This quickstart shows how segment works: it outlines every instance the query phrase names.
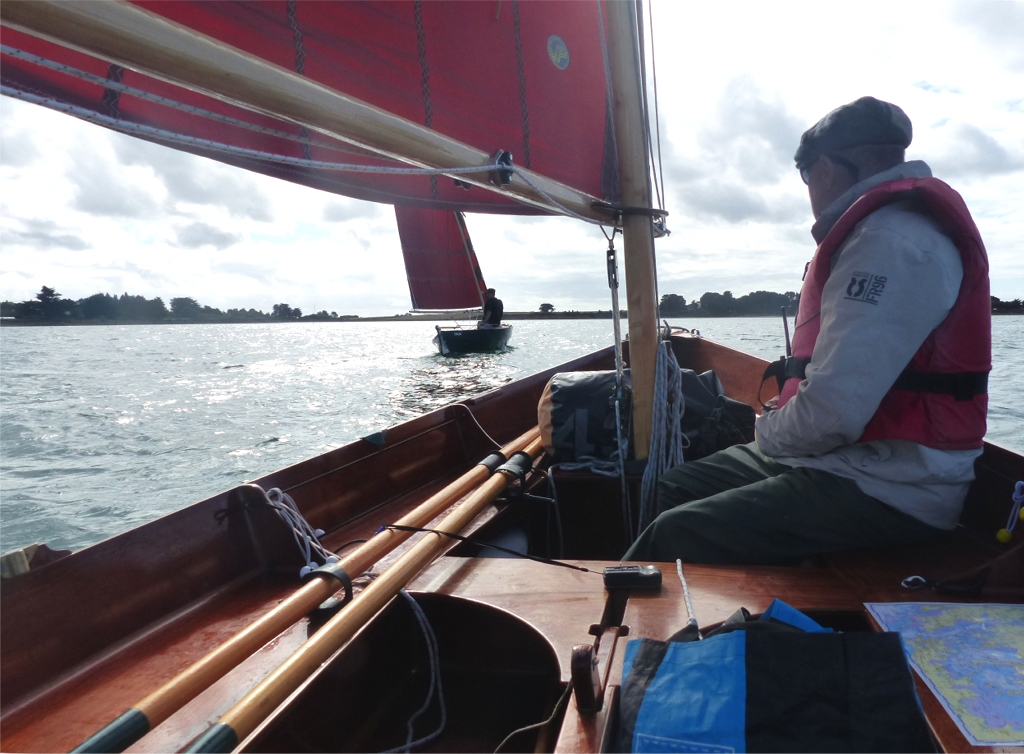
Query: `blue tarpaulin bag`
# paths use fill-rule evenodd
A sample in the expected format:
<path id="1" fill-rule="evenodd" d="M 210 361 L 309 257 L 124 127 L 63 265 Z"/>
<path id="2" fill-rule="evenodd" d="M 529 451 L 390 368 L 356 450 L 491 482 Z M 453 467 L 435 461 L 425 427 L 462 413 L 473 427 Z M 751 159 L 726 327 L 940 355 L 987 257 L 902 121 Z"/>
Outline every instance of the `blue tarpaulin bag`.
<path id="1" fill-rule="evenodd" d="M 631 640 L 626 647 L 620 703 L 618 750 L 640 752 L 883 752 L 936 751 L 922 713 L 898 633 L 832 632 L 779 600 L 758 620 L 731 620 L 699 641 L 685 640 L 696 634 L 680 632 L 681 640 L 663 642 L 646 639 Z"/>

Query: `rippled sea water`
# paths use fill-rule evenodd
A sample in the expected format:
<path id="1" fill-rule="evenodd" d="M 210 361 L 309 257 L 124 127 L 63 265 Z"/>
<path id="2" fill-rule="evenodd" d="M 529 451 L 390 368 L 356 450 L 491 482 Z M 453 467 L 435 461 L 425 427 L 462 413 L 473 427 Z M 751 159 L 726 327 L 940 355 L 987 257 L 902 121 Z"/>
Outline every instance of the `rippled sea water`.
<path id="1" fill-rule="evenodd" d="M 5 328 L 0 332 L 0 551 L 6 552 L 38 541 L 54 547 L 78 549 L 246 481 L 326 451 L 429 410 L 493 388 L 611 344 L 610 320 L 516 321 L 511 350 L 502 354 L 441 358 L 431 343 L 435 325 L 416 322 Z M 990 384 L 989 439 L 1024 453 L 1024 416 L 1017 395 L 1024 382 L 1024 317 L 999 317 L 994 321 L 995 367 Z M 672 324 L 699 328 L 705 337 L 766 358 L 777 358 L 782 348 L 781 324 L 776 319 L 669 320 Z"/>

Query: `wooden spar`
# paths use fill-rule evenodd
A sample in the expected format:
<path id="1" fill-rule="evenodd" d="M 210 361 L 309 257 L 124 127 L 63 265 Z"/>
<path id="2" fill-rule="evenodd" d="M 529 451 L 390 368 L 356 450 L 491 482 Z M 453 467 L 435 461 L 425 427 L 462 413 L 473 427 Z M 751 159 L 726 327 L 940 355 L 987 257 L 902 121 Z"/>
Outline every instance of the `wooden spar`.
<path id="1" fill-rule="evenodd" d="M 244 660 L 338 591 L 339 584 L 334 578 L 315 578 L 275 608 L 172 679 L 74 749 L 75 752 L 99 752 L 122 751 L 150 731 Z M 448 507 L 479 486 L 492 474 L 486 467 L 479 464 L 394 523 L 401 526 L 424 527 Z M 384 529 L 341 560 L 340 566 L 353 577 L 361 574 L 411 536 L 413 532 Z M 539 430 L 535 427 L 500 449 L 506 458 L 537 441 Z"/>
<path id="2" fill-rule="evenodd" d="M 656 360 L 659 340 L 657 316 L 653 226 L 651 216 L 637 214 L 625 214 L 622 223 L 632 386 L 632 413 L 636 459 L 647 459 L 651 433 Z M 646 136 L 639 70 L 640 61 L 637 37 L 635 2 L 612 1 L 604 4 L 608 14 L 608 52 L 612 83 L 613 123 L 617 143 L 621 202 L 625 206 L 650 208 L 652 204 L 647 158 Z"/>
<path id="3" fill-rule="evenodd" d="M 379 611 L 413 578 L 453 541 L 441 533 L 428 533 L 382 573 L 341 612 L 330 620 L 287 660 L 255 687 L 189 748 L 189 752 L 216 752 L 232 750 L 324 663 Z M 435 527 L 438 532 L 459 533 L 507 486 L 512 475 L 501 472 L 493 475 Z M 543 451 L 539 436 L 526 447 L 525 451 L 533 460 Z"/>
<path id="4" fill-rule="evenodd" d="M 121 0 L 5 0 L 0 6 L 0 20 L 9 26 L 239 106 L 310 128 L 383 156 L 420 167 L 449 168 L 482 166 L 494 164 L 489 154 L 198 33 Z M 584 217 L 612 225 L 612 216 L 605 210 L 593 208 L 596 198 L 544 176 L 524 169 L 532 182 L 561 205 Z M 458 175 L 460 180 L 543 209 L 552 209 L 550 202 L 519 178 L 500 188 L 490 184 L 487 173 Z"/>

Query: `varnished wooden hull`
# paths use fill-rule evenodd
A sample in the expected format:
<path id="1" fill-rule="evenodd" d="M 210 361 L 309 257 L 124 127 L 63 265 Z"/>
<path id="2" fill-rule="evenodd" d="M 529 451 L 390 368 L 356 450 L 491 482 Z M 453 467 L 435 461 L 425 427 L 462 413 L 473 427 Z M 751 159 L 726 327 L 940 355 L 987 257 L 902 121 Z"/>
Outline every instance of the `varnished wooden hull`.
<path id="1" fill-rule="evenodd" d="M 272 607 L 297 587 L 295 543 L 267 510 L 246 511 L 229 491 L 4 583 L 0 597 L 0 747 L 5 751 L 59 751 L 71 748 Z M 444 678 L 451 691 L 451 729 L 431 746 L 436 750 L 491 750 L 510 730 L 547 717 L 568 677 L 572 645 L 594 640 L 588 631 L 606 612 L 606 595 L 599 576 L 505 558 L 479 558 L 464 544 L 423 571 L 411 585 L 438 629 Z M 940 542 L 892 551 L 848 553 L 824 559 L 814 568 L 687 566 L 696 612 L 703 625 L 722 620 L 741 605 L 759 612 L 776 596 L 801 609 L 825 611 L 840 620 L 864 619 L 863 601 L 920 599 L 900 588 L 900 579 L 916 573 L 942 578 L 998 554 L 993 534 L 1003 523 L 1013 481 L 1024 477 L 1021 456 L 987 445 L 961 528 Z M 380 445 L 362 440 L 256 480 L 264 488 L 278 486 L 292 494 L 310 522 L 325 530 L 328 548 L 371 535 L 381 525 L 395 520 L 478 461 L 490 445 L 465 410 L 446 408 L 389 429 Z M 419 700 L 425 671 L 417 636 L 398 601 L 389 606 L 242 744 L 249 751 L 373 750 L 402 744 L 406 719 Z M 301 620 L 143 738 L 132 750 L 180 750 L 304 642 L 311 627 Z M 597 570 L 622 554 L 617 483 L 576 471 L 558 477 L 566 558 Z M 504 443 L 533 426 L 540 392 L 553 371 L 612 368 L 611 348 L 465 402 L 485 431 Z M 683 367 L 717 370 L 729 395 L 756 406 L 762 361 L 693 337 L 676 337 L 673 344 Z M 558 724 L 516 744 L 532 750 L 590 751 L 600 748 L 609 734 L 614 687 L 600 712 L 579 715 L 573 700 Z M 628 599 L 622 620 L 633 636 L 666 637 L 686 622 L 673 566 L 666 566 L 663 591 Z M 473 524 L 479 536 L 493 536 L 517 527 L 529 533 L 540 525 L 528 509 L 499 505 L 490 509 Z M 918 688 L 939 743 L 950 751 L 970 748 L 926 687 Z M 996 588 L 1020 588 L 1020 557 L 1003 561 L 990 578 Z M 399 555 L 392 553 L 374 568 L 379 572 Z M 552 546 L 530 533 L 538 550 Z M 1020 591 L 1002 599 L 1021 601 Z M 432 728 L 425 718 L 418 732 Z M 617 657 L 610 676 L 617 679 Z"/>

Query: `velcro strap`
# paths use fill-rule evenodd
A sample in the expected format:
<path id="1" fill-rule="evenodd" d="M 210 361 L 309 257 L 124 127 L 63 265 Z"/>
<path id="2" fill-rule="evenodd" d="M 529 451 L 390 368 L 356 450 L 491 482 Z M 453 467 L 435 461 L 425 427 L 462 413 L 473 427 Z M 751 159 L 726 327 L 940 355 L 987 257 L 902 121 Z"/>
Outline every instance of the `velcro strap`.
<path id="1" fill-rule="evenodd" d="M 508 460 L 504 454 L 499 451 L 493 451 L 477 464 L 485 467 L 492 473 L 504 464 Z"/>
<path id="2" fill-rule="evenodd" d="M 514 476 L 521 482 L 525 481 L 526 474 L 532 469 L 533 463 L 533 459 L 529 454 L 522 451 L 518 451 L 513 453 L 508 462 L 499 467 L 497 471 L 502 471 L 510 473 Z"/>
<path id="3" fill-rule="evenodd" d="M 335 578 L 340 582 L 345 591 L 345 598 L 342 602 L 343 605 L 351 601 L 353 597 L 353 590 L 351 578 L 340 562 L 331 562 L 310 571 L 303 577 L 303 581 L 307 581 L 312 578 L 316 577 L 325 578 Z"/>
<path id="4" fill-rule="evenodd" d="M 953 395 L 957 401 L 966 401 L 971 400 L 978 395 L 987 393 L 988 379 L 988 372 L 941 373 L 910 370 L 904 370 L 894 384 L 893 389 L 927 393 Z"/>
<path id="5" fill-rule="evenodd" d="M 770 363 L 763 374 L 762 383 L 770 378 L 775 377 L 779 391 L 781 392 L 786 381 L 791 378 L 798 378 L 802 380 L 806 378 L 806 368 L 810 361 L 809 359 L 800 359 L 793 357 L 783 357 L 778 360 Z"/>

